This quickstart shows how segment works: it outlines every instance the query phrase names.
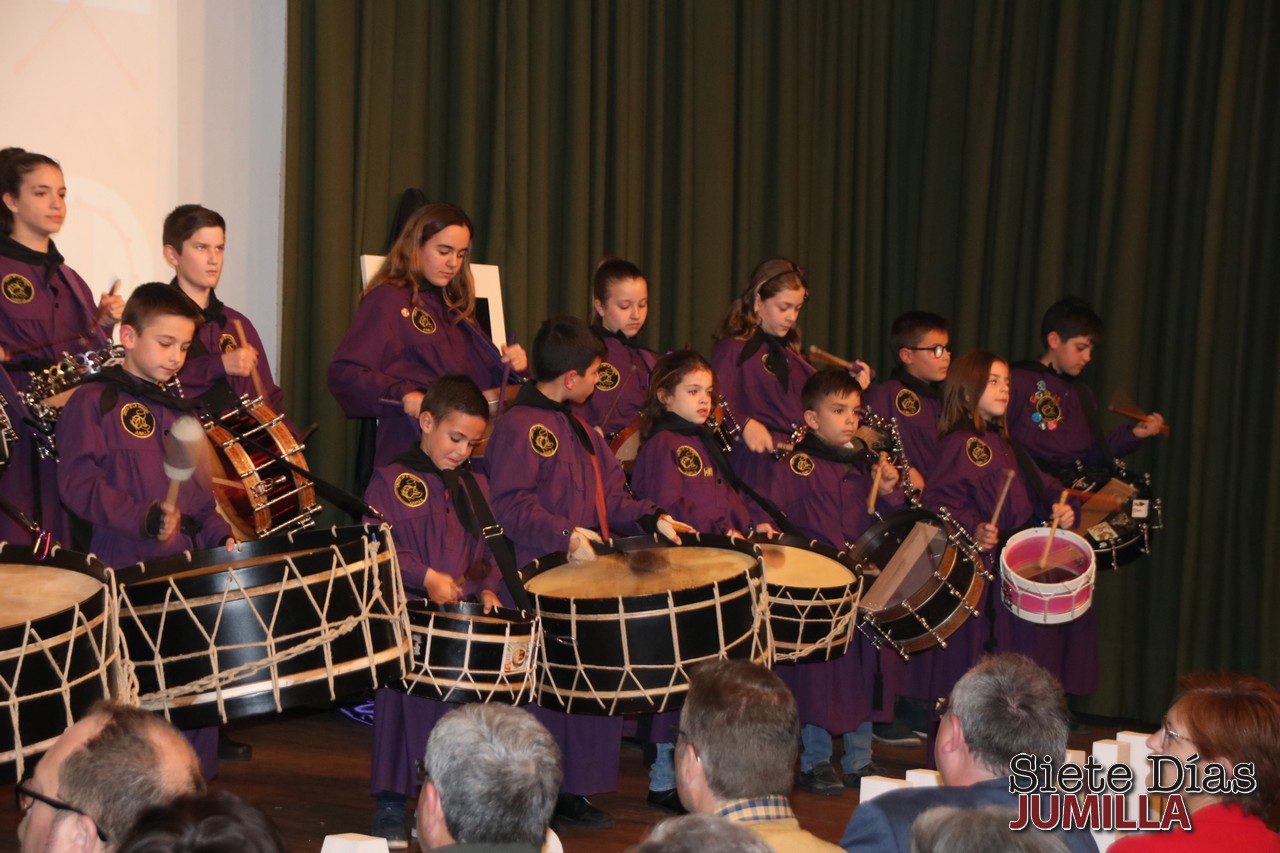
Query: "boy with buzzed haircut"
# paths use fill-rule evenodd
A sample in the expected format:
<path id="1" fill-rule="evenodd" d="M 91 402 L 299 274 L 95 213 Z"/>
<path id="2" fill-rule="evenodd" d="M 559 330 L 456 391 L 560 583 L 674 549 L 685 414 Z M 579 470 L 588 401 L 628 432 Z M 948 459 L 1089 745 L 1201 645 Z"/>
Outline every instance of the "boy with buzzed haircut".
<path id="1" fill-rule="evenodd" d="M 212 415 L 218 416 L 234 408 L 241 397 L 252 399 L 259 396 L 253 376 L 256 370 L 265 392 L 265 402 L 278 414 L 282 413 L 283 392 L 274 381 L 268 362 L 261 357 L 263 346 L 258 332 L 248 317 L 223 303 L 215 293 L 221 276 L 225 243 L 225 221 L 219 213 L 197 204 L 183 204 L 166 215 L 163 228 L 163 255 L 176 274 L 170 286 L 187 296 L 197 307 L 203 319 L 179 376 L 186 398 L 200 401 Z M 245 340 L 241 342 L 237 322 L 243 330 Z"/>
<path id="2" fill-rule="evenodd" d="M 888 379 L 867 389 L 863 400 L 876 415 L 897 419 L 905 451 L 913 467 L 927 480 L 936 453 L 938 424 L 941 413 L 941 386 L 946 377 L 951 359 L 951 343 L 946 319 L 936 314 L 912 310 L 897 317 L 891 328 L 891 337 L 897 348 L 896 355 L 898 362 Z"/>
<path id="3" fill-rule="evenodd" d="M 1042 470 L 1069 484 L 1082 472 L 1110 471 L 1113 460 L 1134 453 L 1145 439 L 1159 434 L 1165 422 L 1158 412 L 1131 426 L 1122 425 L 1108 433 L 1103 433 L 1098 402 L 1091 388 L 1079 379 L 1104 331 L 1103 320 L 1079 297 L 1068 297 L 1049 307 L 1041 323 L 1041 337 L 1046 349 L 1039 359 L 1020 362 L 1012 366 L 1010 403 L 1006 420 L 1011 437 L 1024 448 Z"/>
<path id="4" fill-rule="evenodd" d="M 797 446 L 774 467 L 774 478 L 766 490 L 792 523 L 808 537 L 845 552 L 877 519 L 867 510 L 876 471 L 879 475 L 875 502 L 884 515 L 902 503 L 898 470 L 884 458 L 877 459 L 856 436 L 862 392 L 859 382 L 847 371 L 823 370 L 811 375 L 801 391 L 806 433 Z M 878 652 L 860 631 L 845 654 L 834 660 L 814 663 L 780 664 L 774 668 L 795 694 L 802 724 L 799 788 L 822 795 L 839 795 L 867 772 L 871 759 L 873 699 L 877 675 L 881 675 Z M 832 766 L 833 735 L 844 735 L 843 775 Z"/>
<path id="5" fill-rule="evenodd" d="M 678 543 L 679 533 L 693 530 L 669 517 L 655 503 L 635 499 L 628 493 L 622 468 L 602 436 L 579 419 L 574 410 L 594 392 L 606 345 L 581 318 L 558 315 L 545 321 L 535 337 L 532 351 L 533 383 L 526 384 L 494 429 L 486 450 L 494 512 L 515 547 L 520 566 L 554 552 L 567 553 L 570 560 L 594 560 L 593 545 L 615 534 L 658 533 Z M 556 819 L 563 823 L 590 828 L 609 828 L 613 818 L 587 801 L 586 796 L 616 789 L 622 717 L 573 715 L 537 708 L 532 710 L 560 744 L 564 761 L 563 791 L 557 804 Z"/>
<path id="6" fill-rule="evenodd" d="M 201 317 L 186 297 L 162 283 L 140 285 L 126 302 L 119 336 L 125 352 L 122 364 L 104 369 L 76 391 L 63 410 L 57 426 L 59 493 L 66 508 L 92 527 L 90 549 L 107 565 L 119 568 L 193 551 L 235 545 L 230 526 L 217 512 L 208 466 L 199 465 L 192 477 L 181 484 L 173 504 L 165 500 L 170 482 L 165 469 L 165 438 L 179 417 L 191 414 L 195 404 L 172 395 L 165 387 L 181 368 Z M 208 778 L 217 771 L 216 726 L 188 732 Z"/>
<path id="7" fill-rule="evenodd" d="M 441 604 L 453 604 L 468 596 L 477 596 L 487 611 L 499 605 L 499 574 L 483 533 L 494 522 L 487 499 L 487 482 L 482 474 L 471 472 L 467 463 L 489 420 L 488 404 L 479 387 L 467 376 L 447 374 L 433 382 L 423 398 L 419 421 L 422 438 L 390 463 L 375 470 L 364 499 L 393 525 L 399 567 L 408 595 Z M 372 788 L 377 804 L 372 833 L 387 840 L 390 849 L 407 848 L 405 798 L 416 795 L 421 783 L 414 768 L 438 719 L 458 706 L 384 687 L 375 692 Z"/>

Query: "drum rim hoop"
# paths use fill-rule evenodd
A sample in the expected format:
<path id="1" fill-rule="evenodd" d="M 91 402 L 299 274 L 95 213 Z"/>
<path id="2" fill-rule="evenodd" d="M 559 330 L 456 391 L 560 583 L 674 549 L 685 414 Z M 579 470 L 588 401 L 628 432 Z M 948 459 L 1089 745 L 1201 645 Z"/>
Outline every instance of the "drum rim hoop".
<path id="1" fill-rule="evenodd" d="M 614 537 L 604 544 L 592 544 L 597 555 L 624 553 L 650 546 L 666 548 L 707 547 L 734 551 L 753 557 L 755 562 L 746 572 L 753 579 L 763 578 L 763 559 L 758 546 L 746 539 L 719 534 L 685 534 L 680 545 L 669 542 L 658 533 L 623 537 Z M 519 569 L 517 574 L 522 586 L 527 589 L 528 582 L 546 572 L 570 563 L 566 552 L 554 552 L 534 560 Z M 543 596 L 565 600 L 575 600 L 558 596 Z M 641 596 L 621 596 L 628 598 Z"/>
<path id="2" fill-rule="evenodd" d="M 942 516 L 922 506 L 911 506 L 878 521 L 866 530 L 854 544 L 853 553 L 856 559 L 872 541 L 897 524 L 897 520 L 905 518 L 914 522 L 925 519 L 933 521 L 947 534 L 951 534 L 953 526 Z M 859 611 L 864 614 L 873 614 L 878 617 L 877 621 L 893 621 L 912 612 L 907 608 L 917 609 L 928 603 L 942 586 L 943 581 L 930 574 L 929 579 L 913 594 L 906 597 L 900 602 L 881 611 L 871 611 L 859 604 Z M 938 569 L 944 580 L 949 581 L 959 562 L 970 562 L 959 548 L 948 540 L 947 551 L 951 554 L 950 559 L 945 559 Z M 863 593 L 863 598 L 873 588 L 877 580 L 872 580 Z M 974 574 L 981 574 L 976 564 L 973 568 Z"/>

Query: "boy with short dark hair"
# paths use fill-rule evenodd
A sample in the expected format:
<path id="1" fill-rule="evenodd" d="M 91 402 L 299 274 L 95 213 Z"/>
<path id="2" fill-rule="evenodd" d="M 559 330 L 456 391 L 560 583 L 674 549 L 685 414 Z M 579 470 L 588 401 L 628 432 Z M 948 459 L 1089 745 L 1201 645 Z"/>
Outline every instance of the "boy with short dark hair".
<path id="1" fill-rule="evenodd" d="M 1011 437 L 1024 448 L 1042 470 L 1070 484 L 1082 471 L 1110 470 L 1113 459 L 1135 453 L 1143 439 L 1159 434 L 1165 421 L 1158 412 L 1133 425 L 1122 425 L 1104 435 L 1098 402 L 1091 388 L 1079 379 L 1104 331 L 1103 321 L 1083 299 L 1069 296 L 1049 307 L 1042 320 L 1041 335 L 1045 350 L 1039 359 L 1020 362 L 1012 366 L 1010 403 L 1006 420 Z"/>
<path id="2" fill-rule="evenodd" d="M 938 424 L 941 413 L 941 386 L 946 377 L 951 358 L 951 343 L 946 319 L 934 313 L 913 310 L 896 317 L 891 328 L 891 337 L 897 348 L 896 355 L 898 362 L 887 381 L 874 385 L 865 392 L 864 401 L 875 414 L 897 419 L 905 451 L 912 465 L 927 480 L 936 453 Z"/>
<path id="3" fill-rule="evenodd" d="M 568 553 L 570 560 L 593 560 L 592 544 L 617 533 L 658 532 L 678 543 L 678 533 L 691 530 L 668 516 L 655 503 L 635 499 L 627 491 L 623 469 L 601 435 L 584 424 L 573 411 L 595 391 L 600 364 L 607 351 L 602 341 L 581 318 L 559 315 L 545 321 L 534 339 L 531 359 L 535 381 L 525 385 L 495 427 L 486 451 L 494 512 L 514 545 L 520 566 L 554 552 Z M 555 815 L 560 822 L 592 828 L 608 828 L 613 819 L 587 801 L 585 796 L 616 789 L 622 718 L 564 714 L 539 708 L 532 710 L 557 739 L 564 758 L 564 788 Z"/>
<path id="4" fill-rule="evenodd" d="M 482 532 L 492 521 L 484 475 L 471 472 L 467 463 L 488 422 L 489 409 L 482 392 L 469 377 L 448 373 L 435 381 L 425 393 L 419 417 L 421 441 L 375 471 L 364 497 L 394 528 L 396 554 L 407 592 L 415 598 L 424 597 L 437 604 L 452 604 L 468 596 L 477 596 L 487 610 L 499 606 L 499 573 Z M 375 693 L 374 744 L 371 786 L 378 802 L 372 831 L 395 849 L 406 847 L 405 801 L 418 792 L 419 780 L 414 768 L 438 719 L 458 706 L 384 687 Z"/>
<path id="5" fill-rule="evenodd" d="M 196 305 L 203 319 L 179 376 L 187 399 L 198 400 L 215 416 L 234 408 L 240 397 L 255 398 L 258 393 L 252 377 L 256 369 L 265 391 L 265 402 L 278 414 L 282 413 L 283 392 L 274 381 L 268 362 L 261 355 L 264 349 L 258 332 L 248 317 L 222 303 L 215 293 L 221 276 L 225 243 L 225 222 L 221 214 L 197 204 L 183 204 L 166 215 L 163 228 L 163 255 L 176 274 L 170 285 L 185 295 Z M 245 342 L 240 341 L 237 320 L 244 331 Z"/>
<path id="6" fill-rule="evenodd" d="M 876 519 L 867 510 L 875 469 L 880 473 L 876 501 L 882 511 L 900 505 L 899 472 L 887 460 L 876 458 L 857 437 L 862 390 L 856 379 L 847 371 L 822 370 L 809 377 L 802 390 L 806 435 L 777 466 L 768 493 L 803 535 L 842 551 L 848 550 Z M 871 757 L 873 694 L 880 669 L 877 651 L 860 632 L 844 655 L 831 661 L 779 665 L 774 668 L 795 694 L 803 725 L 799 788 L 828 796 L 842 793 L 847 783 L 831 764 L 833 734 L 844 735 L 843 771 L 851 787 L 867 771 Z"/>

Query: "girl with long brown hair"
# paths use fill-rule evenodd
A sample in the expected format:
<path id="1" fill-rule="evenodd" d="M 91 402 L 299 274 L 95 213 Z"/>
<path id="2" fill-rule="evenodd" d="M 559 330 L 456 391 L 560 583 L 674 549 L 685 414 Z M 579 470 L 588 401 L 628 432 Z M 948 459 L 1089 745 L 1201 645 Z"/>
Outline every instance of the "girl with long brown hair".
<path id="1" fill-rule="evenodd" d="M 475 321 L 475 288 L 469 262 L 474 228 L 466 213 L 451 203 L 432 203 L 421 208 L 410 218 L 390 250 L 383 265 L 365 289 L 352 324 L 329 365 L 329 388 L 349 416 L 379 418 L 374 464 L 381 467 L 420 438 L 417 420 L 425 390 L 441 374 L 458 373 L 468 376 L 482 388 L 498 387 L 509 370 L 523 374 L 528 364 L 522 347 L 512 344 L 499 352 Z"/>

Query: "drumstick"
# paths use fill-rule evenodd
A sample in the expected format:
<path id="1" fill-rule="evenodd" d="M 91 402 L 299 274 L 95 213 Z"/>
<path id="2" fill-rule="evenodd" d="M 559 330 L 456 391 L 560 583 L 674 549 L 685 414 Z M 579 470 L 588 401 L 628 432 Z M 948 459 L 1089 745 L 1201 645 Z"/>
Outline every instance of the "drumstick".
<path id="1" fill-rule="evenodd" d="M 1045 569 L 1047 565 L 1054 537 L 1059 526 L 1059 518 L 1055 516 L 1052 523 L 1048 537 L 1046 540 L 1044 549 L 1038 565 L 1041 570 Z M 1066 502 L 1068 495 L 1068 490 L 1063 489 L 1058 503 L 1061 504 Z"/>
<path id="2" fill-rule="evenodd" d="M 176 420 L 164 440 L 164 458 L 163 467 L 169 482 L 165 503 L 176 508 L 176 502 L 181 484 L 192 478 L 196 469 L 200 453 L 205 444 L 205 431 L 197 419 L 189 415 L 184 415 Z"/>
<path id="3" fill-rule="evenodd" d="M 867 501 L 867 511 L 869 515 L 874 515 L 875 511 L 875 505 L 881 481 L 882 473 L 882 468 L 881 464 L 876 464 L 872 482 Z M 886 456 L 881 452 L 879 462 L 883 462 Z"/>
<path id="4" fill-rule="evenodd" d="M 846 370 L 853 370 L 855 366 L 853 362 L 848 361 L 832 354 L 814 345 L 810 345 L 807 349 L 807 354 L 810 360 L 820 361 L 832 366 Z"/>
<path id="5" fill-rule="evenodd" d="M 1078 567 L 1084 563 L 1079 551 L 1069 545 L 1057 549 L 1049 555 L 1049 565 L 1042 567 L 1037 565 L 1032 571 L 1018 571 L 1019 575 L 1028 580 L 1032 580 L 1054 568 L 1069 566 L 1073 564 Z"/>
<path id="6" fill-rule="evenodd" d="M 215 485 L 230 488 L 234 488 L 247 491 L 247 487 L 241 482 L 214 476 L 211 481 Z"/>
<path id="7" fill-rule="evenodd" d="M 992 515 L 990 523 L 992 527 L 998 527 L 998 518 L 1008 494 L 1012 481 L 1015 477 L 1015 473 L 1014 469 L 1006 469 L 1005 476 L 1005 481 L 1001 489 L 994 509 Z"/>
<path id="8" fill-rule="evenodd" d="M 266 394 L 263 382 L 255 365 L 251 370 L 251 376 L 253 380 L 256 392 L 259 398 L 266 400 Z M 247 347 L 247 340 L 242 322 L 239 318 L 234 318 L 233 323 L 241 347 Z"/>
<path id="9" fill-rule="evenodd" d="M 1116 404 L 1112 404 L 1108 409 L 1112 412 L 1128 418 L 1137 422 L 1143 422 L 1150 416 L 1139 409 Z M 1168 424 L 1162 424 L 1159 430 L 1159 434 L 1164 435 L 1168 434 L 1170 430 Z"/>

